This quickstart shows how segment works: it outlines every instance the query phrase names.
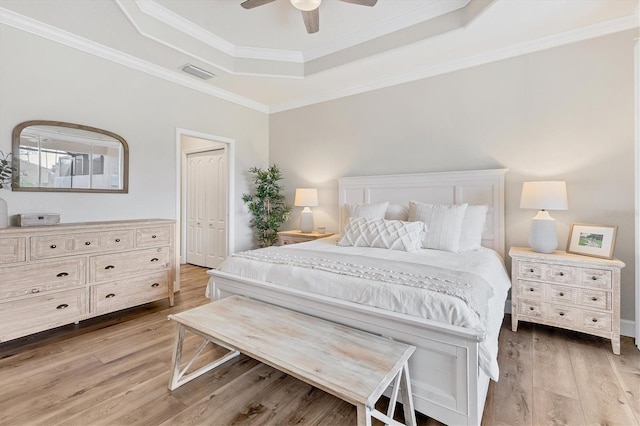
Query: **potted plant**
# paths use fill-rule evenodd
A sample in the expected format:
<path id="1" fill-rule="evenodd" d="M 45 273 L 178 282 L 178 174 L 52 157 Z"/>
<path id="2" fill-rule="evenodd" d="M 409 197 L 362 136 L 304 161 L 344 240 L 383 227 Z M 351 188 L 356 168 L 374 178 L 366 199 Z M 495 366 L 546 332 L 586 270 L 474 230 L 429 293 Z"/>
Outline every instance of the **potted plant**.
<path id="1" fill-rule="evenodd" d="M 11 153 L 5 154 L 0 150 L 0 190 L 6 186 L 11 186 L 13 180 L 13 176 L 14 168 L 11 158 Z M 0 228 L 4 228 L 8 227 L 9 222 L 8 217 L 8 209 L 6 201 L 0 197 Z"/>
<path id="2" fill-rule="evenodd" d="M 278 237 L 277 233 L 279 226 L 289 218 L 291 207 L 285 204 L 284 197 L 280 192 L 285 188 L 279 183 L 283 178 L 282 174 L 277 165 L 273 164 L 265 170 L 257 167 L 252 167 L 249 171 L 253 176 L 253 182 L 255 186 L 253 193 L 249 194 L 243 194 L 242 199 L 247 206 L 252 215 L 251 224 L 255 229 L 255 233 L 260 247 L 268 247 L 276 244 Z"/>

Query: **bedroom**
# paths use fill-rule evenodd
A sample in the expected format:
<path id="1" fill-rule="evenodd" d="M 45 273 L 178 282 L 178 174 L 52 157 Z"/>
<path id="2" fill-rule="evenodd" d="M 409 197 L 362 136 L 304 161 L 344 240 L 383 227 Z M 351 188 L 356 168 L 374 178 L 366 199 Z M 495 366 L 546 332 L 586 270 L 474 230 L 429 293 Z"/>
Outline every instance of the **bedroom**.
<path id="1" fill-rule="evenodd" d="M 11 151 L 11 131 L 16 124 L 30 119 L 51 119 L 91 125 L 123 135 L 131 147 L 130 192 L 126 195 L 26 193 L 1 191 L 11 214 L 48 211 L 60 213 L 64 222 L 160 217 L 176 218 L 176 127 L 231 138 L 235 141 L 235 250 L 252 247 L 251 232 L 239 196 L 248 190 L 246 170 L 255 165 L 279 164 L 286 173 L 287 197 L 292 200 L 294 187 L 313 185 L 320 189 L 321 205 L 314 209 L 317 224 L 337 230 L 337 178 L 347 176 L 509 167 L 506 179 L 506 246 L 526 245 L 531 211 L 518 209 L 522 181 L 553 177 L 567 181 L 570 201 L 569 210 L 552 213 L 558 222 L 559 240 L 565 242 L 571 222 L 614 224 L 619 226 L 615 255 L 627 264 L 622 273 L 622 334 L 634 335 L 636 251 L 634 237 L 634 102 L 634 43 L 638 36 L 638 25 L 589 33 L 588 38 L 504 59 L 371 91 L 270 114 L 164 80 L 7 24 L 5 14 L 0 29 L 0 151 Z M 55 14 L 44 7 L 32 17 L 46 22 L 48 12 L 55 27 Z M 96 13 L 116 14 L 109 2 L 97 2 Z M 295 228 L 298 220 L 295 214 L 286 227 Z M 3 1 L 1 7 L 11 10 L 15 2 Z M 133 29 L 117 27 L 126 34 Z M 342 87 L 335 81 L 336 92 Z"/>

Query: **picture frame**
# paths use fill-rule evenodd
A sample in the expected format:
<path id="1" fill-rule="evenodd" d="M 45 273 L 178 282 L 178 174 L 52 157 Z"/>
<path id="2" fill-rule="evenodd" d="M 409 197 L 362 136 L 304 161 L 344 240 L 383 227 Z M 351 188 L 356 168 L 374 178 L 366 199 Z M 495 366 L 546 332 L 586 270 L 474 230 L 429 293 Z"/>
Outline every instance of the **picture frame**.
<path id="1" fill-rule="evenodd" d="M 608 259 L 612 260 L 617 230 L 617 225 L 603 225 L 579 223 L 572 223 L 569 234 L 566 253 L 570 253 Z"/>

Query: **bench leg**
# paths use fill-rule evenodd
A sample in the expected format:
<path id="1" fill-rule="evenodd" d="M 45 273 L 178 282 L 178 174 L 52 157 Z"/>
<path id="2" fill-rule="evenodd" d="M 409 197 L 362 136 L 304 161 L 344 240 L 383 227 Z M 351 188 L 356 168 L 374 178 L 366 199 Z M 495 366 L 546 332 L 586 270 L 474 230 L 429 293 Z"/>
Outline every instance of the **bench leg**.
<path id="1" fill-rule="evenodd" d="M 405 424 L 408 426 L 416 426 L 416 419 L 412 395 L 412 391 L 410 383 L 408 363 L 406 361 L 402 369 L 401 388 L 403 405 L 403 409 L 405 418 Z"/>
<path id="2" fill-rule="evenodd" d="M 173 356 L 171 379 L 168 388 L 172 391 L 184 384 L 190 381 L 240 355 L 240 352 L 205 336 L 198 332 L 187 327 L 180 323 L 178 325 Z M 193 363 L 209 343 L 217 344 L 230 350 L 230 352 L 222 357 L 212 362 L 189 374 L 186 373 Z M 180 367 L 182 358 L 182 352 L 185 329 L 203 337 L 204 341 L 190 360 L 181 371 Z"/>
<path id="3" fill-rule="evenodd" d="M 371 414 L 371 410 L 367 407 L 364 405 L 357 405 L 357 425 L 360 426 L 370 426 L 372 425 Z"/>

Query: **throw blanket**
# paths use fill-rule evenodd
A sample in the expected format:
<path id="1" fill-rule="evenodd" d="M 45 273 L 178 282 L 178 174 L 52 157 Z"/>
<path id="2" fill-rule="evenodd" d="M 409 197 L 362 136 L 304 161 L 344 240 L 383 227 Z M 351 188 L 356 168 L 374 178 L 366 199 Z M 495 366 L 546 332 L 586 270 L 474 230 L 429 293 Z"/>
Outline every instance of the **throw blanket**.
<path id="1" fill-rule="evenodd" d="M 456 297 L 463 301 L 483 324 L 485 320 L 482 313 L 486 311 L 488 301 L 493 295 L 493 289 L 483 277 L 472 273 L 428 265 L 397 261 L 393 262 L 393 269 L 381 267 L 379 259 L 355 255 L 349 255 L 304 249 L 305 250 L 288 247 L 286 251 L 275 247 L 266 248 L 237 253 L 232 255 L 234 257 L 274 264 L 314 269 L 374 281 L 416 287 L 431 291 Z"/>

